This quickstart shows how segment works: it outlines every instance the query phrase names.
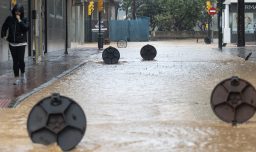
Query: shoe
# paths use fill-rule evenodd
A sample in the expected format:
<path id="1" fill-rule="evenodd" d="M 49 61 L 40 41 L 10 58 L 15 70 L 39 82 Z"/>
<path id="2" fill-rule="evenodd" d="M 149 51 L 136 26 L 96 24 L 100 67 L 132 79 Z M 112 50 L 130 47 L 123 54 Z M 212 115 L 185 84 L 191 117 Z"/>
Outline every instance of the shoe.
<path id="1" fill-rule="evenodd" d="M 20 85 L 21 83 L 20 79 L 16 78 L 16 79 L 13 84 L 14 85 Z"/>
<path id="2" fill-rule="evenodd" d="M 27 79 L 25 73 L 22 73 L 20 79 L 21 83 L 26 84 L 27 83 Z"/>

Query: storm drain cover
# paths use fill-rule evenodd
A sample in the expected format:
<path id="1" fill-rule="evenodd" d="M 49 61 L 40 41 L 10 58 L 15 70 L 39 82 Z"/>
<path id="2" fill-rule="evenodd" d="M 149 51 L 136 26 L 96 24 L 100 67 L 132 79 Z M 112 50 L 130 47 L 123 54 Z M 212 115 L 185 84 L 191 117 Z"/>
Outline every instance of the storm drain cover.
<path id="1" fill-rule="evenodd" d="M 116 48 L 112 47 L 109 47 L 105 49 L 102 54 L 102 57 L 104 61 L 104 63 L 109 64 L 117 64 L 120 58 L 120 54 L 118 50 Z"/>
<path id="2" fill-rule="evenodd" d="M 243 123 L 247 121 L 255 114 L 256 102 L 256 91 L 254 87 L 248 82 L 239 78 L 234 76 L 234 77 L 225 80 L 219 83 L 214 89 L 211 96 L 211 106 L 213 110 L 217 117 L 224 121 L 228 123 L 236 124 L 239 123 Z"/>
<path id="3" fill-rule="evenodd" d="M 151 45 L 146 45 L 143 47 L 142 48 L 140 52 L 141 56 L 144 60 L 154 60 L 155 56 L 156 58 L 157 52 L 155 47 Z"/>
<path id="4" fill-rule="evenodd" d="M 61 96 L 57 93 L 55 93 L 51 96 L 43 99 L 33 107 L 29 115 L 27 123 L 27 129 L 31 140 L 35 143 L 47 145 L 52 144 L 56 142 L 60 146 L 63 151 L 67 151 L 73 149 L 82 139 L 85 133 L 86 127 L 86 117 L 82 109 L 76 102 L 69 98 L 64 96 Z"/>

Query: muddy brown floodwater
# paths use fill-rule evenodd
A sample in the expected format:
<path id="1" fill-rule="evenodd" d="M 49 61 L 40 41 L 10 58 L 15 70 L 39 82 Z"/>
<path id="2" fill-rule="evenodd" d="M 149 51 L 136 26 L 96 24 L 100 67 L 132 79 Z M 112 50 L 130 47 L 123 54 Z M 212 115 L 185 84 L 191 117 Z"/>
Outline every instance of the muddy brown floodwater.
<path id="1" fill-rule="evenodd" d="M 19 106 L 14 109 L 2 109 L 0 112 L 0 152 L 42 152 L 46 151 L 55 152 L 61 151 L 56 145 L 46 146 L 34 144 L 29 139 L 26 128 L 27 117 L 31 109 L 39 100 L 56 92 L 72 98 L 79 103 L 85 112 L 88 120 L 86 133 L 82 141 L 73 151 L 78 152 L 194 152 L 252 152 L 256 151 L 256 126 L 255 117 L 251 118 L 247 123 L 234 127 L 218 119 L 211 110 L 210 103 L 210 96 L 213 89 L 219 82 L 234 75 L 239 76 L 256 86 L 256 63 L 251 61 L 246 62 L 240 58 L 219 52 L 210 46 L 183 41 L 172 41 L 168 42 L 148 42 L 156 47 L 158 51 L 155 61 L 142 61 L 139 52 L 141 47 L 148 43 L 128 43 L 128 47 L 120 50 L 121 56 L 120 63 L 116 65 L 103 65 L 101 58 L 101 54 L 91 56 L 88 63 L 74 72 L 56 81 L 51 85 L 32 95 L 23 101 Z"/>

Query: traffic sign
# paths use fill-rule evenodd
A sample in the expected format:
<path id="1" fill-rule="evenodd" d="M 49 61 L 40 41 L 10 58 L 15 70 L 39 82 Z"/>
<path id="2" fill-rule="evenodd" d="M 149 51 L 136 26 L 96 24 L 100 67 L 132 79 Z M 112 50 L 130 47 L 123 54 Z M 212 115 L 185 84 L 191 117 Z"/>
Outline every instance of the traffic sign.
<path id="1" fill-rule="evenodd" d="M 213 7 L 209 9 L 211 10 L 208 11 L 208 14 L 213 16 L 213 15 L 217 14 L 217 12 L 216 8 Z"/>
<path id="2" fill-rule="evenodd" d="M 102 12 L 104 8 L 104 4 L 103 0 L 98 0 L 98 12 Z"/>

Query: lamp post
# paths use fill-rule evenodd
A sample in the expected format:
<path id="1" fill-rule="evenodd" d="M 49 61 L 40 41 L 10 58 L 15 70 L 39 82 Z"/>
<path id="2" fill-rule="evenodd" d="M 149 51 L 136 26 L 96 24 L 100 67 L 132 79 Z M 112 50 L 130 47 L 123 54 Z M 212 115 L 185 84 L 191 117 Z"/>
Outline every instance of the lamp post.
<path id="1" fill-rule="evenodd" d="M 67 56 L 68 52 L 68 36 L 69 38 L 68 33 L 68 0 L 66 0 L 66 10 L 65 15 L 66 17 L 65 21 L 66 27 L 65 28 L 66 32 L 65 37 L 65 50 L 64 54 L 66 54 Z"/>
<path id="2" fill-rule="evenodd" d="M 99 51 L 101 49 L 103 49 L 103 34 L 101 30 L 102 26 L 101 24 L 102 18 L 102 13 L 104 8 L 103 4 L 104 6 L 104 4 L 103 0 L 98 0 L 98 11 L 99 15 L 98 13 L 99 19 L 99 25 L 98 40 L 98 47 Z"/>
<path id="3" fill-rule="evenodd" d="M 238 41 L 237 42 L 237 47 L 244 47 L 245 45 L 245 10 L 244 6 L 245 4 L 244 0 L 238 0 L 238 14 L 237 18 L 238 16 L 237 27 L 238 27 L 237 30 Z"/>
<path id="4" fill-rule="evenodd" d="M 210 0 L 208 0 L 206 1 L 207 15 L 207 20 L 208 24 L 207 28 L 208 32 L 207 30 L 207 36 L 208 40 L 207 40 L 209 44 L 212 43 L 212 29 L 211 31 L 212 23 L 212 17 L 209 13 L 210 9 L 212 8 L 212 4 Z"/>
<path id="5" fill-rule="evenodd" d="M 88 4 L 88 9 L 89 23 L 89 42 L 92 42 L 92 24 L 91 26 L 92 22 L 92 14 L 94 10 L 94 1 L 92 0 L 90 0 Z"/>
<path id="6" fill-rule="evenodd" d="M 218 0 L 218 47 L 221 51 L 222 50 L 223 40 L 222 24 L 222 16 L 223 4 L 223 0 Z"/>

